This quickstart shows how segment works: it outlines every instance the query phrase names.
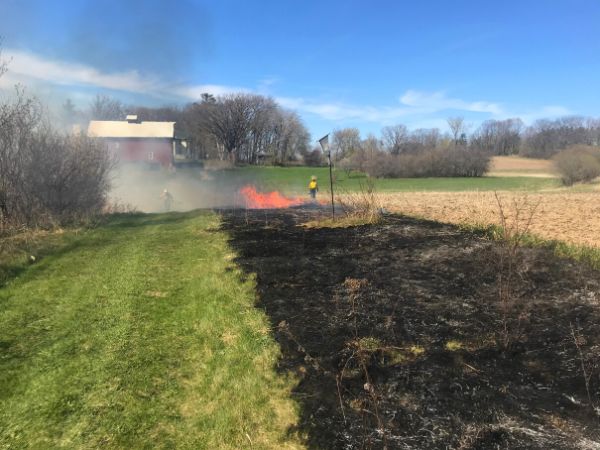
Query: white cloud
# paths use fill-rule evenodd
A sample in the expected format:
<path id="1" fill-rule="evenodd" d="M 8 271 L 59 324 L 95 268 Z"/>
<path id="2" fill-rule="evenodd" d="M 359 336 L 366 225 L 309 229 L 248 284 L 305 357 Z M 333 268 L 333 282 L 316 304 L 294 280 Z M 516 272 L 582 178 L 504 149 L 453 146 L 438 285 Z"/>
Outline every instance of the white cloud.
<path id="1" fill-rule="evenodd" d="M 399 106 L 387 106 L 351 105 L 340 103 L 322 103 L 301 98 L 280 97 L 275 100 L 286 107 L 317 115 L 328 120 L 360 120 L 368 122 L 376 122 L 387 123 L 404 118 L 408 116 L 427 115 L 449 110 L 490 114 L 495 117 L 503 114 L 502 108 L 497 104 L 483 101 L 468 102 L 461 99 L 447 97 L 443 92 L 435 92 L 431 93 L 409 90 L 400 97 Z"/>
<path id="2" fill-rule="evenodd" d="M 3 58 L 9 62 L 7 74 L 1 80 L 3 87 L 19 82 L 27 84 L 31 82 L 36 84 L 45 83 L 67 86 L 86 86 L 148 95 L 156 97 L 179 97 L 191 100 L 199 99 L 201 93 L 209 93 L 215 95 L 220 95 L 248 90 L 236 87 L 210 84 L 202 85 L 182 85 L 170 86 L 158 77 L 148 76 L 143 76 L 136 71 L 105 73 L 86 65 L 49 59 L 30 53 L 11 49 L 3 51 Z"/>
<path id="3" fill-rule="evenodd" d="M 443 91 L 427 92 L 412 90 L 407 90 L 399 99 L 400 106 L 363 106 L 332 102 L 320 102 L 308 99 L 289 97 L 277 97 L 276 100 L 285 107 L 318 116 L 323 119 L 333 121 L 357 121 L 377 123 L 387 125 L 402 121 L 407 124 L 422 128 L 432 127 L 445 128 L 447 124 L 445 117 L 449 110 L 468 116 L 468 120 L 480 121 L 491 118 L 498 119 L 505 119 L 511 117 L 520 117 L 526 123 L 530 123 L 540 118 L 549 118 L 573 114 L 569 109 L 561 106 L 544 106 L 534 110 L 518 112 L 505 110 L 499 103 L 484 101 L 468 101 L 458 98 L 448 97 Z"/>
<path id="4" fill-rule="evenodd" d="M 454 110 L 483 113 L 488 113 L 494 115 L 501 115 L 503 111 L 499 104 L 483 101 L 469 102 L 461 99 L 448 97 L 443 91 L 434 92 L 430 93 L 412 90 L 408 90 L 405 94 L 400 97 L 400 102 L 403 104 L 424 112 L 437 112 L 447 110 Z"/>
<path id="5" fill-rule="evenodd" d="M 294 109 L 299 111 L 316 115 L 327 120 L 360 120 L 370 122 L 385 122 L 403 117 L 411 113 L 410 108 L 396 107 L 380 107 L 351 105 L 340 103 L 336 103 L 320 102 L 301 98 L 285 97 L 276 97 L 275 100 L 283 106 L 290 109 Z"/>
<path id="6" fill-rule="evenodd" d="M 30 53 L 14 50 L 7 50 L 2 53 L 9 62 L 8 69 L 13 78 L 22 77 L 62 85 L 83 85 L 132 92 L 145 92 L 156 89 L 158 81 L 154 79 L 141 77 L 136 71 L 132 71 L 108 74 L 103 73 L 92 67 L 80 64 L 47 59 Z"/>
<path id="7" fill-rule="evenodd" d="M 534 110 L 525 111 L 519 114 L 512 114 L 511 117 L 520 117 L 525 123 L 530 124 L 539 119 L 550 119 L 559 117 L 563 116 L 567 116 L 575 114 L 574 112 L 562 106 L 554 105 L 550 105 L 548 106 L 544 106 L 538 109 Z"/>
<path id="8" fill-rule="evenodd" d="M 166 99 L 198 100 L 203 92 L 218 96 L 238 92 L 266 92 L 279 81 L 276 77 L 265 78 L 253 89 L 234 86 L 211 84 L 189 85 L 168 83 L 158 77 L 143 75 L 136 71 L 130 71 L 107 73 L 83 64 L 50 59 L 24 51 L 7 49 L 3 51 L 2 57 L 9 61 L 8 71 L 0 80 L 0 87 L 12 86 L 17 83 L 47 87 L 53 85 L 89 87 L 134 93 Z M 491 118 L 521 117 L 527 124 L 541 117 L 556 117 L 573 113 L 562 106 L 544 106 L 533 111 L 511 112 L 505 109 L 498 103 L 480 100 L 470 101 L 448 96 L 444 91 L 427 92 L 408 89 L 399 99 L 397 104 L 387 105 L 366 105 L 321 101 L 309 98 L 281 96 L 275 98 L 282 106 L 329 121 L 365 122 L 387 125 L 402 121 L 409 124 L 442 123 L 447 111 L 453 111 L 483 120 Z"/>

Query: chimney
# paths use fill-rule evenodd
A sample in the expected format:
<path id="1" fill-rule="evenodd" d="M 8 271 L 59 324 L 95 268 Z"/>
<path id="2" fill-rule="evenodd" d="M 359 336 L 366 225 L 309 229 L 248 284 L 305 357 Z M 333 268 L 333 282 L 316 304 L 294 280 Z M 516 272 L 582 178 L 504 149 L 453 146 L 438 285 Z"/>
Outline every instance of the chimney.
<path id="1" fill-rule="evenodd" d="M 137 115 L 127 115 L 126 117 L 126 121 L 129 123 L 140 123 L 140 122 Z"/>

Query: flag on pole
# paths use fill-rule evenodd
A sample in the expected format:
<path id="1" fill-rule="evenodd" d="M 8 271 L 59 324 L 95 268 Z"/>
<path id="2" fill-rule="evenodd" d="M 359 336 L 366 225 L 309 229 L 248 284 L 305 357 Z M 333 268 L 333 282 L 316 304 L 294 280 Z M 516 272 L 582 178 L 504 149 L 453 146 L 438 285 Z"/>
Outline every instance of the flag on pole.
<path id="1" fill-rule="evenodd" d="M 319 143 L 324 152 L 327 153 L 327 152 L 329 148 L 328 138 L 329 134 L 326 135 L 320 139 L 319 138 Z"/>

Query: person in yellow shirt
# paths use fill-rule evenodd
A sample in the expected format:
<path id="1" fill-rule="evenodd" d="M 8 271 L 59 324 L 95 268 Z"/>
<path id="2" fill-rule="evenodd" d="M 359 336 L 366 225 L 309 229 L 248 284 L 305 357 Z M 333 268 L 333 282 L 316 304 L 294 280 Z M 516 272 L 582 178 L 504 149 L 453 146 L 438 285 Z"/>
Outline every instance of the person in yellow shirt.
<path id="1" fill-rule="evenodd" d="M 309 189 L 310 195 L 313 200 L 316 199 L 316 194 L 318 191 L 318 187 L 317 178 L 316 176 L 312 176 L 310 181 L 309 184 Z"/>

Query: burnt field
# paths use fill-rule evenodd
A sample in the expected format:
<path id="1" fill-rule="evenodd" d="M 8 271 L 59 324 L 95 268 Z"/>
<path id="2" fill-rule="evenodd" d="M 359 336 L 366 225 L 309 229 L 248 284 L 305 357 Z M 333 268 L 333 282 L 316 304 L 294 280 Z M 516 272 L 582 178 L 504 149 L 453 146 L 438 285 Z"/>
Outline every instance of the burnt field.
<path id="1" fill-rule="evenodd" d="M 237 264 L 257 278 L 257 307 L 265 309 L 282 352 L 278 368 L 299 380 L 293 394 L 300 407 L 301 422 L 293 432 L 304 436 L 309 448 L 488 449 L 600 449 L 599 403 L 600 397 L 600 291 L 599 274 L 577 263 L 558 259 L 544 249 L 522 248 L 513 256 L 508 286 L 503 245 L 446 224 L 388 215 L 379 224 L 342 228 L 305 228 L 300 225 L 326 212 L 293 209 L 223 212 L 223 227 L 238 255 Z M 499 292 L 509 292 L 509 303 L 501 303 Z"/>

